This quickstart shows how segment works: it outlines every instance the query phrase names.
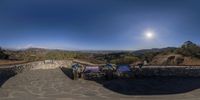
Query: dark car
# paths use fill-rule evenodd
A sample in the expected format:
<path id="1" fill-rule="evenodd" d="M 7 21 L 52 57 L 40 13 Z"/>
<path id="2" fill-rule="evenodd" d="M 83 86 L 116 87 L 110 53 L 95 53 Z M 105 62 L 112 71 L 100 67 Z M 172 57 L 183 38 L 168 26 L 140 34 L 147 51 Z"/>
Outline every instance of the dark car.
<path id="1" fill-rule="evenodd" d="M 97 79 L 102 77 L 103 75 L 103 74 L 100 70 L 99 66 L 85 66 L 83 71 L 82 74 L 83 79 L 90 79 L 88 80 L 93 79 Z"/>
<path id="2" fill-rule="evenodd" d="M 82 66 L 79 64 L 76 63 L 72 65 L 72 69 L 73 79 L 75 79 L 75 80 L 81 77 L 82 69 L 83 71 L 83 66 Z"/>
<path id="3" fill-rule="evenodd" d="M 117 65 L 116 73 L 117 77 L 122 78 L 134 78 L 134 74 L 133 71 L 132 71 L 130 66 L 128 65 L 119 65 L 118 67 Z"/>
<path id="4" fill-rule="evenodd" d="M 114 78 L 114 74 L 116 70 L 116 69 L 115 65 L 109 64 L 105 64 L 107 65 L 100 66 L 100 71 L 104 74 L 104 78 L 107 79 L 113 79 Z"/>

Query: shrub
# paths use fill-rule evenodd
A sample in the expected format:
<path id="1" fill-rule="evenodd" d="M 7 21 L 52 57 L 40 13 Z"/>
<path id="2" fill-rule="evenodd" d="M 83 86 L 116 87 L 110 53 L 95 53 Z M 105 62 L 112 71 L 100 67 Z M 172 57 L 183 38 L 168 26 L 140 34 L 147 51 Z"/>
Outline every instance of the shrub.
<path id="1" fill-rule="evenodd" d="M 186 56 L 191 57 L 195 57 L 200 58 L 200 47 L 197 45 L 189 41 L 188 41 L 182 45 L 182 47 L 176 50 L 176 53 Z"/>
<path id="2" fill-rule="evenodd" d="M 9 55 L 5 54 L 3 49 L 0 48 L 0 59 L 8 59 L 9 57 Z"/>

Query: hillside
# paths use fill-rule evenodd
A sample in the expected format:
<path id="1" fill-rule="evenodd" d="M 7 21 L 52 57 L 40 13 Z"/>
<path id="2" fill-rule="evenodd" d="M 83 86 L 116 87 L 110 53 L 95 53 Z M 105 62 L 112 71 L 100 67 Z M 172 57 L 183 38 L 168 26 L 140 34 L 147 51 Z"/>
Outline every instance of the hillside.
<path id="1" fill-rule="evenodd" d="M 155 65 L 200 65 L 200 46 L 190 41 L 186 41 L 181 47 L 174 50 L 173 51 L 169 51 L 161 52 L 155 56 L 153 58 L 151 62 L 150 63 L 150 64 Z"/>
<path id="2" fill-rule="evenodd" d="M 171 47 L 163 48 L 146 49 L 134 51 L 82 51 L 73 51 L 61 50 L 53 49 L 35 48 L 31 48 L 20 50 L 6 50 L 0 49 L 0 56 L 3 62 L 7 60 L 10 60 L 6 62 L 15 62 L 13 61 L 23 62 L 38 61 L 48 59 L 60 60 L 73 59 L 77 59 L 93 63 L 105 63 L 126 64 L 135 64 L 139 62 L 147 61 L 149 65 L 200 65 L 200 47 L 196 44 L 190 41 L 186 41 L 183 45 L 178 48 Z"/>

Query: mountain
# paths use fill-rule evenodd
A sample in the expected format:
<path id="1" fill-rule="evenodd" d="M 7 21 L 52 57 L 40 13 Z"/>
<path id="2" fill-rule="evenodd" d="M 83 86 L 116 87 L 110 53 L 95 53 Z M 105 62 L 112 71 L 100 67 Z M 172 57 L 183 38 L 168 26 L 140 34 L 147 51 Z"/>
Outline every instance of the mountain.
<path id="1" fill-rule="evenodd" d="M 144 49 L 131 52 L 136 55 L 144 55 L 146 53 L 157 53 L 167 51 L 172 51 L 178 49 L 175 47 L 169 47 L 165 48 L 158 48 L 148 49 Z"/>
<path id="2" fill-rule="evenodd" d="M 200 65 L 200 47 L 196 44 L 190 41 L 187 41 L 183 43 L 180 47 L 181 48 L 178 48 L 172 52 L 168 52 L 166 53 L 162 52 L 153 57 L 153 58 L 150 63 L 153 65 Z"/>
<path id="3" fill-rule="evenodd" d="M 160 48 L 146 49 L 139 50 L 133 51 L 113 50 L 103 50 L 105 51 L 97 50 L 93 50 L 89 51 L 85 50 L 81 51 L 71 51 L 55 49 L 36 48 L 32 48 L 17 50 L 4 50 L 0 52 L 1 54 L 5 54 L 10 59 L 8 60 L 27 61 L 35 61 L 49 59 L 61 60 L 68 59 L 79 59 L 84 60 L 89 62 L 98 63 L 114 62 L 117 63 L 129 63 L 129 64 L 133 63 L 137 61 L 142 61 L 146 60 L 150 63 L 148 64 L 157 65 L 200 65 L 200 47 L 196 44 L 190 41 L 185 41 L 179 48 L 173 47 Z"/>

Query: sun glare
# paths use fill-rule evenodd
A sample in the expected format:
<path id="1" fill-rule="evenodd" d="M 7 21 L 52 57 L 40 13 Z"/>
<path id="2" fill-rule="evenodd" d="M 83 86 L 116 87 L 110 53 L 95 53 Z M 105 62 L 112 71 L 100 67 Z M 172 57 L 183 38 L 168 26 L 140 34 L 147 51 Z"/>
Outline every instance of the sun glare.
<path id="1" fill-rule="evenodd" d="M 146 32 L 145 35 L 147 39 L 151 39 L 154 38 L 154 33 L 152 32 Z"/>

